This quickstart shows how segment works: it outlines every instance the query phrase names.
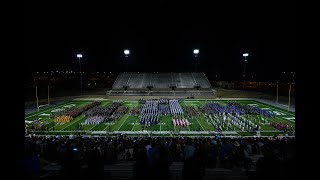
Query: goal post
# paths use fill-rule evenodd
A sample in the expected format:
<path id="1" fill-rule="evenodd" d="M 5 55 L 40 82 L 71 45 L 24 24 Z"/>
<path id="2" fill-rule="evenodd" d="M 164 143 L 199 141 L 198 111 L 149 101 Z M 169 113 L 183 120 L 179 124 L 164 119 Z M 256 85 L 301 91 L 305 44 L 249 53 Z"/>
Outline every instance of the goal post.
<path id="1" fill-rule="evenodd" d="M 49 93 L 49 86 L 48 84 L 48 88 L 47 93 L 48 91 L 47 96 L 47 104 L 39 105 L 38 90 L 37 85 L 36 88 L 36 95 L 37 109 L 39 113 L 41 107 L 49 106 L 50 105 L 50 101 L 49 96 L 50 98 Z"/>

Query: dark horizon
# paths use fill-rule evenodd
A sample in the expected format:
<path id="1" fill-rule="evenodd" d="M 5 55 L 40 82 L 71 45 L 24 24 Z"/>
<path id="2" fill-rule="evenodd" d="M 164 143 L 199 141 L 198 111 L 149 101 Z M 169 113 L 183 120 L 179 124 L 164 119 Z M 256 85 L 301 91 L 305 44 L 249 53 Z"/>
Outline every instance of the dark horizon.
<path id="1" fill-rule="evenodd" d="M 83 53 L 82 70 L 87 72 L 104 71 L 120 72 L 124 71 L 122 61 L 124 60 L 123 51 L 126 48 L 130 49 L 129 66 L 129 71 L 142 72 L 194 72 L 194 66 L 192 52 L 194 48 L 200 48 L 200 54 L 198 64 L 198 71 L 213 75 L 217 75 L 226 80 L 241 80 L 243 72 L 243 53 L 249 53 L 246 69 L 247 76 L 254 74 L 257 79 L 274 80 L 280 79 L 281 72 L 295 72 L 295 2 L 262 3 L 245 1 L 246 2 L 236 2 L 231 6 L 227 3 L 186 3 L 179 5 L 162 2 L 157 4 L 149 3 L 149 8 L 145 8 L 139 4 L 124 4 L 105 5 L 97 3 L 59 3 L 51 4 L 44 2 L 39 5 L 33 2 L 25 3 L 24 33 L 25 39 L 24 43 L 25 65 L 26 74 L 38 71 L 69 70 L 78 71 L 79 65 L 75 53 Z M 42 4 L 43 8 L 36 8 Z"/>

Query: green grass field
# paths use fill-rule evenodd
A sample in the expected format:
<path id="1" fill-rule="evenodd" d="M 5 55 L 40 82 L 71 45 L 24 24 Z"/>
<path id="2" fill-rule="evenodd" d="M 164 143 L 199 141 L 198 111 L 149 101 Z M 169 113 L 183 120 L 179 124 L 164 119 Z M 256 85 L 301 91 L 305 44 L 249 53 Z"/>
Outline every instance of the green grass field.
<path id="1" fill-rule="evenodd" d="M 25 116 L 25 121 L 32 121 L 36 119 L 41 118 L 49 123 L 48 127 L 48 131 L 34 131 L 31 133 L 38 134 L 74 134 L 80 130 L 77 129 L 79 123 L 83 123 L 87 117 L 80 115 L 75 118 L 72 122 L 61 124 L 56 124 L 53 122 L 53 118 L 50 118 L 44 114 L 48 114 L 53 110 L 65 107 L 64 106 L 73 104 L 77 107 L 85 106 L 93 101 L 84 101 L 78 100 L 68 102 L 52 107 L 48 107 L 38 112 L 30 113 Z M 262 117 L 269 122 L 280 122 L 291 125 L 295 128 L 295 116 L 294 112 L 290 112 L 267 104 L 252 100 L 237 100 L 239 103 L 251 105 L 271 111 L 275 112 L 278 116 L 275 118 L 267 118 L 256 115 L 245 115 L 246 118 L 252 121 L 255 125 L 259 124 L 261 128 L 261 135 L 269 136 L 282 134 L 284 133 L 262 122 Z M 172 122 L 172 116 L 162 116 L 159 124 L 148 127 L 149 131 L 167 133 L 184 131 L 191 132 L 209 132 L 216 131 L 217 127 L 213 126 L 208 118 L 200 112 L 200 117 L 188 119 L 191 125 L 186 127 L 182 127 L 174 126 Z M 84 125 L 82 133 L 85 133 L 89 134 L 96 131 L 113 132 L 115 131 L 120 132 L 142 132 L 142 126 L 139 122 L 139 117 L 132 116 L 127 113 L 121 117 L 118 121 L 104 123 L 97 125 Z M 179 102 L 183 109 L 184 107 L 192 106 L 197 110 L 202 106 L 210 102 L 216 102 L 224 106 L 228 101 L 226 100 L 185 100 Z M 251 132 L 243 131 L 237 127 L 233 127 L 229 128 L 223 128 L 223 131 L 235 131 L 238 135 L 247 136 L 253 135 Z M 142 106 L 143 104 L 137 101 L 125 101 L 121 105 L 128 106 L 129 110 L 133 108 Z M 113 101 L 106 100 L 99 106 L 109 106 Z M 222 119 L 222 117 L 218 117 L 216 118 Z"/>

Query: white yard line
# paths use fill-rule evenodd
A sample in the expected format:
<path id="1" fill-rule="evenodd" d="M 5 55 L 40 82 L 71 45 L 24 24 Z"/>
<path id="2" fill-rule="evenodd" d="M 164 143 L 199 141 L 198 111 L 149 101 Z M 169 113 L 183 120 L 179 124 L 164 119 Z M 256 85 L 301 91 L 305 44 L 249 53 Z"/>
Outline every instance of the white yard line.
<path id="1" fill-rule="evenodd" d="M 105 131 L 110 125 L 109 123 L 102 131 Z"/>
<path id="2" fill-rule="evenodd" d="M 295 115 L 288 112 L 283 111 L 278 109 L 276 109 L 269 105 L 262 104 L 259 102 L 257 102 L 261 104 L 260 105 L 264 106 L 276 111 L 281 112 L 287 114 L 285 115 L 280 115 L 283 116 L 287 116 L 290 115 L 288 116 L 292 115 L 294 118 L 295 116 Z M 293 123 L 295 123 L 295 121 L 286 119 L 283 117 L 278 117 L 284 119 L 285 121 L 289 121 Z"/>
<path id="3" fill-rule="evenodd" d="M 204 132 L 205 130 L 198 120 L 199 119 L 195 118 L 196 119 L 198 123 L 201 127 L 203 130 Z"/>
<path id="4" fill-rule="evenodd" d="M 61 130 L 61 131 L 65 129 L 75 123 L 85 118 L 84 116 L 83 118 L 81 118 L 75 121 L 62 129 Z"/>
<path id="5" fill-rule="evenodd" d="M 128 117 L 128 114 L 126 118 L 118 129 L 117 131 L 119 131 L 122 126 L 129 116 Z"/>
<path id="6" fill-rule="evenodd" d="M 205 130 L 204 129 L 197 119 L 198 118 L 194 118 L 198 121 L 198 123 L 201 127 L 203 130 L 204 132 Z M 189 126 L 187 126 L 189 130 L 190 132 L 190 130 Z M 185 104 L 185 100 L 184 103 L 186 107 L 187 105 Z"/>
<path id="7" fill-rule="evenodd" d="M 189 126 L 187 126 L 189 131 L 190 131 L 190 130 Z"/>
<path id="8" fill-rule="evenodd" d="M 138 115 L 137 119 L 132 128 L 131 130 L 132 132 L 134 128 L 136 123 L 138 122 L 139 117 Z M 134 105 L 135 106 L 131 108 L 133 108 L 138 106 L 138 102 Z M 128 110 L 128 114 L 130 110 L 130 109 L 129 107 Z"/>
<path id="9" fill-rule="evenodd" d="M 45 110 L 41 112 L 37 112 L 36 114 L 31 115 L 27 117 L 25 117 L 25 119 L 38 115 L 50 110 L 58 109 L 62 106 L 64 106 L 72 103 L 70 102 L 65 104 L 64 104 L 50 108 Z"/>
<path id="10" fill-rule="evenodd" d="M 211 120 L 210 121 L 212 120 L 210 118 L 206 118 L 204 115 L 204 119 L 205 118 L 208 125 L 213 126 L 207 121 Z"/>
<path id="11" fill-rule="evenodd" d="M 134 128 L 136 123 L 138 122 L 139 118 L 138 116 L 137 119 L 133 126 L 134 127 L 130 130 L 133 131 Z"/>
<path id="12" fill-rule="evenodd" d="M 94 127 L 98 125 L 97 123 L 96 125 L 95 125 L 91 128 L 86 131 L 89 131 L 94 128 Z"/>
<path id="13" fill-rule="evenodd" d="M 258 102 L 260 105 L 265 106 L 266 106 L 274 110 L 285 113 L 285 114 L 289 114 L 290 115 L 295 116 L 293 113 L 282 110 L 276 109 L 273 107 L 269 105 L 264 103 L 265 104 L 263 104 L 258 101 L 255 102 Z"/>
<path id="14" fill-rule="evenodd" d="M 183 102 L 185 105 L 186 106 L 187 106 L 186 103 L 185 99 Z M 190 130 L 189 126 L 187 126 L 189 130 L 190 132 Z"/>
<path id="15" fill-rule="evenodd" d="M 111 102 L 105 102 L 104 106 L 103 104 L 102 107 L 106 107 L 110 105 L 111 104 L 113 103 Z M 100 124 L 97 124 L 95 125 L 91 128 L 88 130 L 85 131 L 90 131 L 92 129 L 96 126 Z M 103 131 L 109 126 L 108 124 L 106 127 L 106 128 L 103 129 Z"/>

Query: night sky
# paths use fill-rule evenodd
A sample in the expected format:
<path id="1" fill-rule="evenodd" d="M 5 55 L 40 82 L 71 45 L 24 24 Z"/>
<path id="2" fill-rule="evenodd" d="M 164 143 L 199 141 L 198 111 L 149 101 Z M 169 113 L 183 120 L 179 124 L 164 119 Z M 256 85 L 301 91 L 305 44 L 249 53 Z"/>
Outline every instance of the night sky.
<path id="1" fill-rule="evenodd" d="M 79 52 L 84 55 L 82 67 L 84 71 L 106 71 L 120 72 L 124 70 L 120 63 L 124 60 L 123 52 L 124 48 L 129 48 L 131 52 L 129 59 L 129 71 L 150 72 L 190 72 L 194 70 L 193 58 L 192 53 L 194 48 L 200 48 L 198 70 L 212 75 L 217 74 L 225 80 L 239 80 L 243 71 L 243 53 L 248 52 L 249 56 L 247 64 L 247 74 L 253 74 L 259 79 L 277 79 L 283 71 L 290 72 L 295 70 L 295 2 L 259 1 L 213 1 L 209 3 L 190 2 L 172 3 L 168 1 L 134 2 L 118 1 L 114 3 L 68 1 L 68 3 L 62 1 L 38 2 L 25 2 L 24 17 L 24 56 L 26 72 L 58 70 L 78 70 L 79 65 L 75 54 Z"/>

